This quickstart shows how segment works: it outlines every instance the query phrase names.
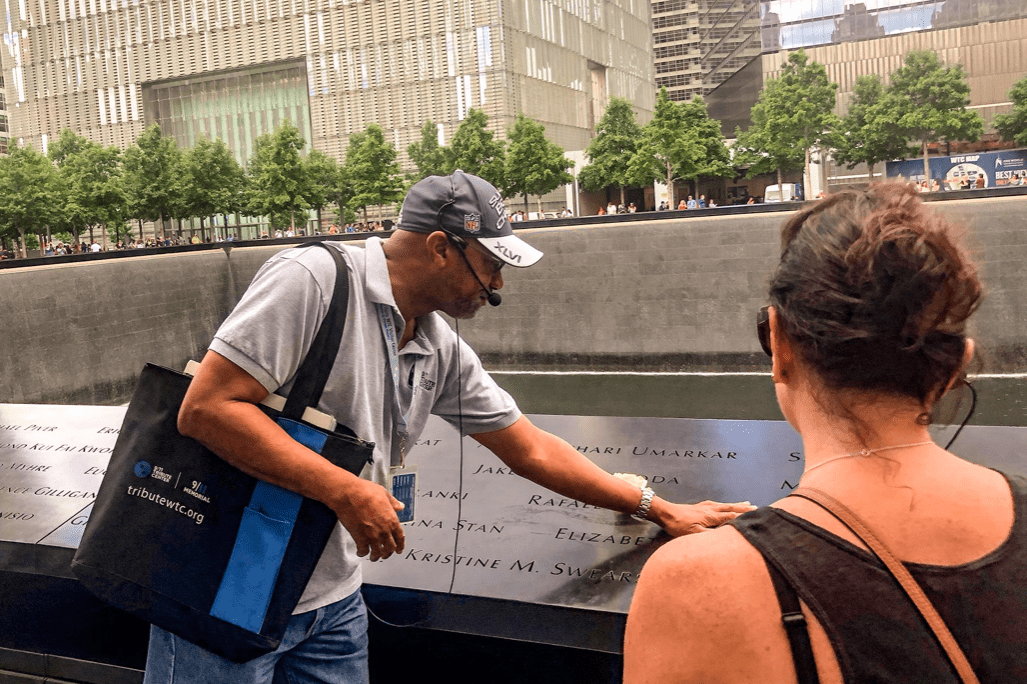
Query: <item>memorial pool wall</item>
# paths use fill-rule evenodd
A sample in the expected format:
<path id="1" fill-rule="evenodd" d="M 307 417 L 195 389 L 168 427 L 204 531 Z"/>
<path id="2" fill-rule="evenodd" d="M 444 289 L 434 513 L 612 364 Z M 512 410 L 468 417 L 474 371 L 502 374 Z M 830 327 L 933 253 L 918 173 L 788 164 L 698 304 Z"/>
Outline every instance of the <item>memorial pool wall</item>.
<path id="1" fill-rule="evenodd" d="M 460 322 L 460 332 L 504 382 L 528 392 L 525 371 L 558 371 L 652 373 L 769 371 L 753 332 L 755 310 L 765 302 L 766 283 L 779 253 L 779 229 L 788 212 L 706 213 L 685 216 L 635 215 L 628 221 L 598 223 L 592 217 L 520 231 L 521 236 L 547 254 L 531 269 L 506 268 L 502 306 L 484 308 L 474 320 Z M 181 368 L 188 359 L 201 358 L 217 326 L 231 310 L 263 261 L 288 244 L 245 243 L 226 248 L 209 248 L 83 261 L 54 261 L 29 267 L 0 269 L 0 359 L 0 401 L 14 403 L 113 404 L 126 402 L 144 362 Z M 940 202 L 932 206 L 967 230 L 967 241 L 980 265 L 988 293 L 974 326 L 987 373 L 1024 373 L 1027 363 L 1027 195 Z M 773 393 L 752 393 L 760 378 L 738 375 L 735 396 L 723 399 L 724 418 L 771 417 Z M 664 378 L 655 395 L 640 400 L 650 415 L 680 415 L 683 409 L 666 407 L 676 396 L 659 396 L 668 381 Z M 710 396 L 699 378 L 673 381 L 674 392 Z M 757 408 L 748 416 L 737 400 L 744 397 Z M 598 400 L 573 390 L 585 403 Z M 554 399 L 539 396 L 543 408 Z M 627 410 L 640 404 L 625 399 Z"/>

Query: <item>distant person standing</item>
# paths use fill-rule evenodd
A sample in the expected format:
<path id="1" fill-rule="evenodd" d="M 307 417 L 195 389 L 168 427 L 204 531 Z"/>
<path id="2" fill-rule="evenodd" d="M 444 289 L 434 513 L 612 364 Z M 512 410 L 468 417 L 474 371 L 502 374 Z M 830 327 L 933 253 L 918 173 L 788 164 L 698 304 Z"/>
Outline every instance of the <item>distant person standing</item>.
<path id="1" fill-rule="evenodd" d="M 683 210 L 688 209 L 687 204 L 685 199 L 681 199 L 679 202 L 677 209 L 679 210 Z"/>
<path id="2" fill-rule="evenodd" d="M 693 196 L 689 195 L 686 204 L 687 209 L 696 209 L 698 205 L 696 201 Z"/>

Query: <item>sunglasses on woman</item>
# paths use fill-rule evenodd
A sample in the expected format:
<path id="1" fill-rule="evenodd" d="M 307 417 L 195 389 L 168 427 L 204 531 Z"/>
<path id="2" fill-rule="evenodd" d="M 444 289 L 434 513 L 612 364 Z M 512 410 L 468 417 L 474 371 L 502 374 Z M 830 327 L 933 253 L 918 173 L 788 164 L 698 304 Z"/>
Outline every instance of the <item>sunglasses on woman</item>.
<path id="1" fill-rule="evenodd" d="M 772 353 L 770 343 L 769 314 L 769 306 L 764 306 L 758 310 L 756 318 L 756 328 L 757 334 L 761 347 L 768 357 L 772 357 Z"/>

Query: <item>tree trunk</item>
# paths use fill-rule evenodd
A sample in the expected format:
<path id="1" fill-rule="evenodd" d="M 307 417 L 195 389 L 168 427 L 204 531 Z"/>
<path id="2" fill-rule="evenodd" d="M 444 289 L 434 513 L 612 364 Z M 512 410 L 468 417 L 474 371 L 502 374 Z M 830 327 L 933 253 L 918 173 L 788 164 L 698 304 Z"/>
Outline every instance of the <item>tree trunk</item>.
<path id="1" fill-rule="evenodd" d="M 812 184 L 812 180 L 810 168 L 811 165 L 810 160 L 810 148 L 805 148 L 804 152 L 805 156 L 804 161 L 805 169 L 804 167 L 803 188 L 803 198 L 808 200 Z"/>
<path id="2" fill-rule="evenodd" d="M 542 205 L 542 196 L 538 194 L 537 198 L 538 216 L 539 219 L 543 219 L 544 215 Z"/>
<path id="3" fill-rule="evenodd" d="M 868 163 L 869 180 L 868 183 L 873 183 L 874 181 L 874 170 L 875 164 L 871 163 Z"/>
<path id="4" fill-rule="evenodd" d="M 290 225 L 291 229 L 295 234 L 295 210 L 292 208 L 290 208 Z"/>
<path id="5" fill-rule="evenodd" d="M 784 202 L 783 179 L 783 175 L 782 171 L 779 166 L 777 170 L 777 175 L 779 195 L 779 201 Z M 764 202 L 766 199 L 764 197 Z"/>
<path id="6" fill-rule="evenodd" d="M 674 189 L 672 171 L 670 163 L 669 162 L 665 164 L 666 168 L 666 181 L 668 194 L 670 201 L 669 205 L 672 210 L 677 208 L 676 199 Z"/>
<path id="7" fill-rule="evenodd" d="M 143 242 L 144 238 L 143 233 L 143 222 L 141 218 L 137 219 L 139 230 L 139 242 Z"/>
<path id="8" fill-rule="evenodd" d="M 25 232 L 23 228 L 19 226 L 17 229 L 19 234 L 21 247 L 21 254 L 22 258 L 27 258 L 27 250 L 25 240 Z"/>
<path id="9" fill-rule="evenodd" d="M 929 161 L 928 143 L 926 139 L 922 141 L 923 156 L 924 174 L 924 179 L 928 181 L 928 187 L 930 186 L 930 182 Z"/>
<path id="10" fill-rule="evenodd" d="M 205 217 L 199 217 L 200 221 L 200 242 L 205 242 Z"/>
<path id="11" fill-rule="evenodd" d="M 624 186 L 620 186 L 620 205 L 622 206 L 626 206 L 625 195 L 625 190 Z"/>

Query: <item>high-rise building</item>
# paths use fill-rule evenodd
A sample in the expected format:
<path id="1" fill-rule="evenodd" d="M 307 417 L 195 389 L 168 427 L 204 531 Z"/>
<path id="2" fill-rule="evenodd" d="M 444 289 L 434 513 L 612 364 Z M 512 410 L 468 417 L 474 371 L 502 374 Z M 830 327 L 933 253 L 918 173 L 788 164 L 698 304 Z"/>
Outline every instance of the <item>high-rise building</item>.
<path id="1" fill-rule="evenodd" d="M 4 85 L 4 81 L 2 65 L 3 63 L 2 51 L 0 51 L 0 154 L 7 154 L 10 138 L 10 128 L 6 103 L 6 93 Z"/>
<path id="2" fill-rule="evenodd" d="M 758 0 L 657 0 L 652 2 L 654 53 L 657 86 L 666 87 L 671 100 L 686 101 L 697 95 L 705 95 L 759 55 L 761 51 L 760 34 L 760 17 Z"/>
<path id="3" fill-rule="evenodd" d="M 471 107 L 485 110 L 495 131 L 503 133 L 521 112 L 545 125 L 549 138 L 569 151 L 584 149 L 610 95 L 628 98 L 643 116 L 654 107 L 650 9 L 646 0 L 23 0 L 8 3 L 2 26 L 3 75 L 7 80 L 13 137 L 42 149 L 66 127 L 104 145 L 128 146 L 150 122 L 158 122 L 185 147 L 202 134 L 222 137 L 244 161 L 255 137 L 288 117 L 315 148 L 342 159 L 350 135 L 378 122 L 404 159 L 407 145 L 418 139 L 425 119 L 436 121 L 446 142 Z"/>

